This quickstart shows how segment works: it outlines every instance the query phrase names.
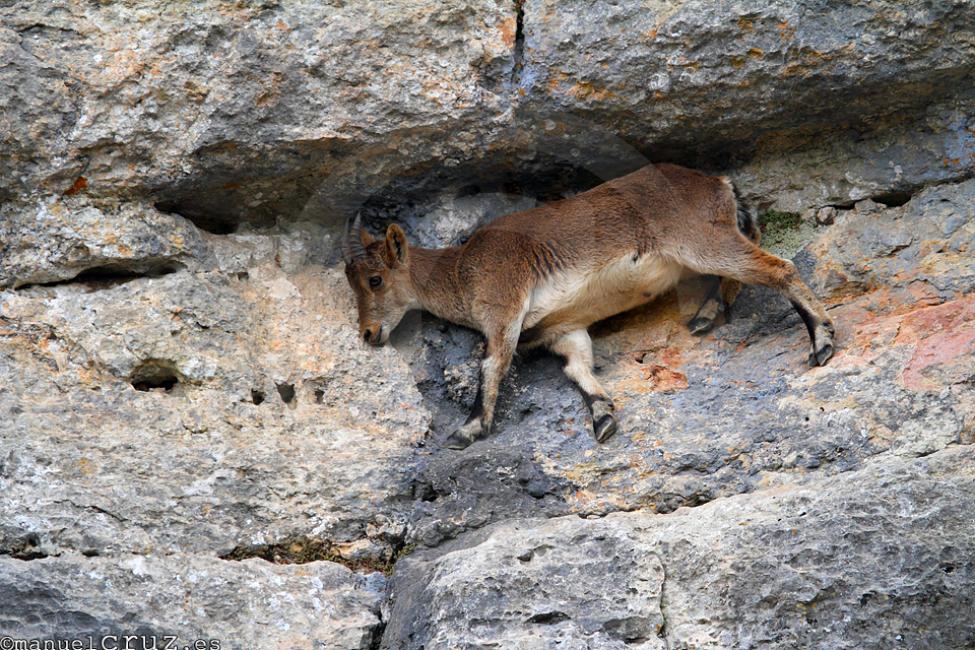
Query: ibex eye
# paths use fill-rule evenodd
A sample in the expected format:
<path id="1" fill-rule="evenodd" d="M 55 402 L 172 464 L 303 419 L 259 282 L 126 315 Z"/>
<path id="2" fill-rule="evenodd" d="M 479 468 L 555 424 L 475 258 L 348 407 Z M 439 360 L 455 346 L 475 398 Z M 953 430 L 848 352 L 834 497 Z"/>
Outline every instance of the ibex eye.
<path id="1" fill-rule="evenodd" d="M 379 288 L 382 284 L 382 276 L 371 276 L 369 279 L 369 284 L 371 288 Z"/>

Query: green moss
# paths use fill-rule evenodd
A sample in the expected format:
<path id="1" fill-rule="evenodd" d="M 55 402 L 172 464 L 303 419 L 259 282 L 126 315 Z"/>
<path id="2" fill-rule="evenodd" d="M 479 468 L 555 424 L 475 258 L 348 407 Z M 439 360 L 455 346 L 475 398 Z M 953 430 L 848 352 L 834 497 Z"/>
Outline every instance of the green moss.
<path id="1" fill-rule="evenodd" d="M 778 255 L 791 258 L 809 241 L 813 238 L 815 228 L 814 224 L 803 222 L 799 213 L 770 210 L 759 216 L 759 221 L 762 231 L 762 247 Z"/>
<path id="2" fill-rule="evenodd" d="M 759 221 L 764 231 L 772 231 L 794 229 L 798 229 L 801 223 L 801 218 L 799 213 L 770 210 L 759 216 Z"/>
<path id="3" fill-rule="evenodd" d="M 388 576 L 394 572 L 396 563 L 402 558 L 408 555 L 414 551 L 417 545 L 411 543 L 403 546 L 397 550 L 394 556 L 390 561 L 390 572 L 386 574 Z"/>

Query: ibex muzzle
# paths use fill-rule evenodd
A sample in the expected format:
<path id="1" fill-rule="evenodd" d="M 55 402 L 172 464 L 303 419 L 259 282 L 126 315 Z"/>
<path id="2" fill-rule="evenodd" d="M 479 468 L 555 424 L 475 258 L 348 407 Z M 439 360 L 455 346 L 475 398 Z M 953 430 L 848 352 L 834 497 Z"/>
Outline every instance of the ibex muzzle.
<path id="1" fill-rule="evenodd" d="M 688 274 L 710 275 L 710 293 L 689 325 L 694 333 L 707 332 L 735 299 L 743 283 L 769 286 L 787 297 L 802 318 L 811 340 L 810 364 L 823 365 L 832 357 L 834 327 L 822 304 L 799 277 L 793 264 L 758 248 L 760 233 L 753 216 L 741 206 L 730 180 L 674 165 L 652 165 L 573 197 L 500 218 L 477 231 L 464 245 L 438 249 L 410 248 L 400 226 L 390 225 L 384 239 L 375 239 L 362 228 L 358 217 L 349 224 L 344 244 L 345 272 L 357 299 L 361 335 L 369 344 L 382 345 L 407 311 L 421 308 L 450 321 L 479 330 L 488 339 L 479 390 L 471 417 L 447 439 L 447 447 L 462 449 L 491 431 L 499 385 L 517 349 L 544 346 L 565 358 L 565 374 L 577 384 L 592 414 L 594 435 L 602 443 L 618 429 L 612 400 L 593 374 L 592 344 L 586 329 L 593 323 L 640 305 L 669 290 Z"/>

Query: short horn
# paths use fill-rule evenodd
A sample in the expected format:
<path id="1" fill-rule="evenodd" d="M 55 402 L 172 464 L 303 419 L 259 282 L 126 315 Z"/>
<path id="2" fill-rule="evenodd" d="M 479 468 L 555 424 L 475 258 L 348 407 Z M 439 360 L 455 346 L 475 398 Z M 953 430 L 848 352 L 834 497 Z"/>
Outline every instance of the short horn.
<path id="1" fill-rule="evenodd" d="M 346 264 L 358 258 L 366 256 L 366 252 L 361 240 L 360 232 L 361 228 L 361 213 L 357 213 L 354 218 L 348 221 L 343 243 L 343 254 Z"/>

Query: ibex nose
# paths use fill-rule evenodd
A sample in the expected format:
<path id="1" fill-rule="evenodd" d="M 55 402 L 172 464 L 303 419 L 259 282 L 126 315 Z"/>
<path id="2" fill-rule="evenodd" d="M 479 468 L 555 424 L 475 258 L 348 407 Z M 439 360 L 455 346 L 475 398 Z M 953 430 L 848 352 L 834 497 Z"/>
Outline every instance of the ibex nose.
<path id="1" fill-rule="evenodd" d="M 382 325 L 376 326 L 366 326 L 363 330 L 363 337 L 364 341 L 372 345 L 377 346 L 382 345 Z"/>

